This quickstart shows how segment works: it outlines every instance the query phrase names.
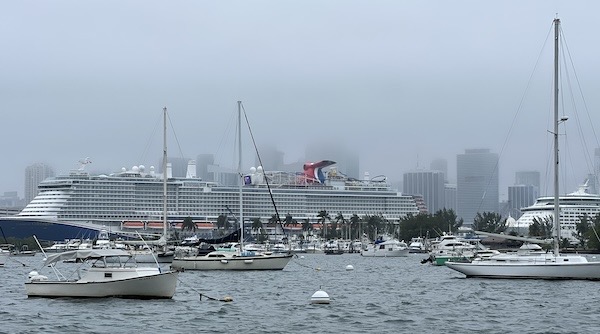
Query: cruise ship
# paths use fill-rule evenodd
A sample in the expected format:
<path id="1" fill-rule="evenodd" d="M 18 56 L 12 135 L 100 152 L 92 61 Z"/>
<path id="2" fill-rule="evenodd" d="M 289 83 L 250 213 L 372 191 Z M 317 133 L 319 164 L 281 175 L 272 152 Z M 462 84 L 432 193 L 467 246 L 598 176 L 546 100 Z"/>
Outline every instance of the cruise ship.
<path id="1" fill-rule="evenodd" d="M 579 186 L 577 191 L 565 195 L 559 196 L 561 238 L 566 238 L 574 242 L 578 242 L 573 234 L 577 232 L 575 224 L 579 223 L 582 216 L 586 215 L 592 218 L 600 213 L 600 195 L 595 194 L 591 194 L 587 192 L 588 187 L 587 182 L 583 185 Z M 554 215 L 554 196 L 539 197 L 534 204 L 528 207 L 520 209 L 524 213 L 510 227 L 516 229 L 522 234 L 527 234 L 529 227 L 533 222 L 536 217 L 538 220 L 553 219 Z"/>
<path id="2" fill-rule="evenodd" d="M 246 222 L 258 217 L 265 222 L 275 214 L 271 198 L 271 192 L 279 214 L 284 217 L 289 214 L 298 221 L 306 219 L 316 223 L 320 211 L 325 210 L 333 216 L 341 213 L 348 219 L 353 215 L 380 215 L 393 222 L 408 214 L 418 214 L 418 209 L 412 196 L 406 196 L 391 188 L 384 177 L 356 179 L 346 177 L 335 168 L 332 161 L 305 163 L 303 172 L 265 172 L 260 167 L 251 169 L 248 174 L 243 175 L 243 186 L 228 186 L 202 180 L 195 175 L 195 161 L 189 161 L 187 177 L 172 177 L 171 166 L 167 164 L 167 211 L 168 229 L 181 229 L 182 221 L 187 217 L 191 217 L 197 226 L 214 224 L 220 215 L 239 216 L 239 191 L 242 191 L 244 217 Z M 25 238 L 34 235 L 43 240 L 61 240 L 73 238 L 95 237 L 99 231 L 105 230 L 115 235 L 159 235 L 163 233 L 163 174 L 156 173 L 153 167 L 135 166 L 110 175 L 90 175 L 83 166 L 67 174 L 45 180 L 38 185 L 39 193 L 21 212 L 13 216 L 0 218 L 0 225 L 7 237 Z"/>

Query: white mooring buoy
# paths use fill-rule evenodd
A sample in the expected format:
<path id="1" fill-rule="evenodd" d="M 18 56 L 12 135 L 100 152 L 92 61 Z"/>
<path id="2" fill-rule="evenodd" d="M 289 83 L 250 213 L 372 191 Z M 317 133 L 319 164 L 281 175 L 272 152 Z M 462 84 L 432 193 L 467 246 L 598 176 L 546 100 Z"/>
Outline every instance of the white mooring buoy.
<path id="1" fill-rule="evenodd" d="M 322 290 L 317 290 L 311 297 L 311 304 L 329 304 L 330 302 L 330 298 L 328 294 L 326 292 Z"/>
<path id="2" fill-rule="evenodd" d="M 354 270 L 354 267 L 351 265 L 347 265 L 346 267 L 346 271 L 350 271 Z"/>

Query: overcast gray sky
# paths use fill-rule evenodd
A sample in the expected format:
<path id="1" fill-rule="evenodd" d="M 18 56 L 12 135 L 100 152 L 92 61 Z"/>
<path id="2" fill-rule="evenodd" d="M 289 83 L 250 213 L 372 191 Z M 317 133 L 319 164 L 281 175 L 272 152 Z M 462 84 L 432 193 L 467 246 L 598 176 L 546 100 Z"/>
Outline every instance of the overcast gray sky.
<path id="1" fill-rule="evenodd" d="M 598 143 L 588 124 L 598 125 L 600 76 L 598 25 L 599 1 L 510 1 L 381 1 L 373 0 L 283 1 L 151 1 L 37 1 L 23 0 L 0 2 L 0 40 L 2 44 L 0 86 L 2 165 L 0 169 L 0 192 L 18 190 L 23 197 L 24 167 L 35 162 L 47 162 L 59 173 L 66 173 L 83 157 L 92 158 L 91 170 L 116 171 L 125 166 L 157 164 L 161 147 L 148 154 L 147 146 L 163 107 L 167 106 L 183 155 L 194 157 L 200 153 L 220 153 L 222 139 L 236 109 L 236 101 L 242 99 L 258 142 L 274 142 L 285 154 L 286 163 L 303 159 L 305 145 L 316 140 L 339 141 L 360 152 L 361 172 L 387 175 L 390 180 L 400 180 L 404 172 L 428 166 L 433 158 L 447 158 L 451 180 L 456 180 L 456 156 L 468 148 L 488 148 L 500 155 L 501 198 L 518 170 L 539 170 L 544 178 L 551 155 L 547 130 L 551 128 L 551 60 L 541 62 L 536 73 L 534 68 L 541 51 L 550 60 L 552 47 L 543 47 L 556 14 L 560 19 L 588 109 L 577 109 L 585 128 L 588 155 Z M 576 121 L 568 121 L 565 129 L 569 143 L 565 190 L 572 191 L 590 170 L 581 152 Z M 506 136 L 519 109 L 510 138 Z"/>

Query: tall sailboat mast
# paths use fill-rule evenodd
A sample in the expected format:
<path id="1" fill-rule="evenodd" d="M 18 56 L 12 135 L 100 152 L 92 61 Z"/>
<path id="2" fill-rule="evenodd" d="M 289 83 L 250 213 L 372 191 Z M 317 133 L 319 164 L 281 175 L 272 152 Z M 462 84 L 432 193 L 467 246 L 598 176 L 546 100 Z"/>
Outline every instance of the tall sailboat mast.
<path id="1" fill-rule="evenodd" d="M 240 251 L 243 251 L 244 231 L 243 201 L 242 188 L 243 181 L 242 168 L 242 151 L 241 128 L 241 101 L 237 101 L 238 107 L 238 166 L 237 170 L 239 178 L 238 184 L 239 190 L 238 188 L 239 204 L 239 218 L 241 231 L 240 234 Z"/>
<path id="2" fill-rule="evenodd" d="M 558 119 L 559 97 L 558 85 L 559 81 L 559 39 L 560 19 L 556 18 L 554 21 L 555 30 L 554 61 L 554 227 L 555 231 L 554 242 L 554 252 L 557 257 L 559 254 L 560 228 L 559 216 L 560 214 L 559 199 L 559 156 L 558 143 L 559 145 L 558 133 L 559 117 Z"/>
<path id="3" fill-rule="evenodd" d="M 167 170 L 167 133 L 166 135 L 167 129 L 167 109 L 165 106 L 163 109 L 163 160 L 162 164 L 163 170 L 163 235 L 166 243 L 167 233 L 167 179 L 168 175 Z"/>

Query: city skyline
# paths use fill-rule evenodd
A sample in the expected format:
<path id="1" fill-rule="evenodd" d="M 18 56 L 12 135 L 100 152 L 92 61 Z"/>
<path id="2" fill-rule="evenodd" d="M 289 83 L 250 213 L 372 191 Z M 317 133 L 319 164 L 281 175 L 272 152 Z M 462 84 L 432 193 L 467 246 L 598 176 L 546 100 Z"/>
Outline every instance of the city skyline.
<path id="1" fill-rule="evenodd" d="M 142 9 L 135 3 L 114 4 L 68 0 L 58 3 L 40 3 L 34 12 L 28 2 L 2 2 L 0 16 L 6 27 L 0 33 L 6 51 L 0 58 L 5 67 L 0 87 L 3 94 L 3 129 L 0 136 L 6 158 L 0 169 L 0 192 L 17 191 L 23 196 L 23 168 L 39 161 L 51 165 L 58 175 L 77 167 L 77 161 L 88 156 L 94 162 L 86 167 L 93 171 L 111 172 L 141 164 L 156 166 L 161 150 L 160 118 L 163 106 L 168 108 L 170 125 L 178 136 L 169 138 L 169 157 L 193 157 L 203 153 L 213 153 L 217 164 L 225 166 L 235 159 L 231 144 L 225 143 L 234 133 L 238 99 L 242 102 L 258 146 L 273 145 L 284 154 L 285 164 L 306 158 L 306 146 L 330 143 L 343 145 L 360 157 L 359 174 L 386 175 L 391 182 L 401 181 L 403 173 L 428 166 L 436 159 L 447 159 L 449 183 L 456 174 L 456 155 L 467 149 L 487 148 L 499 155 L 500 198 L 507 198 L 507 190 L 518 170 L 536 170 L 543 176 L 539 194 L 546 194 L 552 164 L 548 116 L 551 111 L 552 52 L 546 43 L 554 17 L 559 17 L 576 72 L 568 72 L 578 83 L 566 87 L 581 88 L 586 104 L 574 109 L 566 98 L 560 113 L 570 119 L 561 125 L 561 193 L 573 191 L 593 170 L 590 157 L 600 142 L 589 130 L 600 122 L 600 114 L 589 112 L 600 108 L 600 100 L 592 94 L 600 86 L 594 14 L 600 9 L 599 1 L 532 0 L 526 2 L 511 0 L 495 3 L 461 0 L 450 3 L 445 1 L 413 2 L 382 1 L 368 4 L 355 0 L 288 2 L 198 2 L 185 0 L 175 3 L 146 0 Z M 254 165 L 252 146 L 244 149 L 245 168 Z M 106 17 L 112 18 L 110 27 L 105 25 Z"/>
<path id="2" fill-rule="evenodd" d="M 505 201 L 509 198 L 508 193 L 510 192 L 509 187 L 517 185 L 533 185 L 537 188 L 540 196 L 545 193 L 539 193 L 540 185 L 540 172 L 536 171 L 518 170 L 515 174 L 506 177 L 505 185 L 499 183 L 499 202 Z M 405 180 L 407 174 L 424 172 L 439 171 L 444 174 L 446 184 L 457 184 L 457 175 L 447 175 L 448 166 L 446 159 L 435 158 L 429 168 L 422 167 L 400 172 L 401 176 L 397 179 L 388 178 L 389 184 L 396 184 L 399 191 L 407 193 L 403 188 Z M 194 158 L 184 157 L 175 157 L 169 156 L 169 160 L 173 165 L 173 170 L 174 174 L 183 177 L 185 174 L 188 159 L 196 160 L 198 176 L 206 180 L 211 180 L 205 176 L 207 172 L 201 169 L 207 165 L 220 166 L 215 161 L 215 155 L 204 153 L 196 155 Z M 161 172 L 161 157 L 157 157 L 154 164 L 140 164 L 129 166 L 122 166 L 113 170 L 101 169 L 94 169 L 90 158 L 85 167 L 85 169 L 93 174 L 103 174 L 120 172 L 123 168 L 129 169 L 135 166 L 146 165 L 147 167 L 154 166 L 157 171 Z M 70 170 L 74 170 L 80 167 L 81 160 L 72 168 L 67 171 L 54 172 L 55 168 L 47 163 L 41 162 L 37 162 L 25 167 L 23 174 L 27 181 L 28 170 L 42 168 L 52 170 L 52 175 L 57 174 L 67 174 Z M 273 163 L 278 167 L 273 170 L 301 171 L 301 163 L 309 161 L 305 159 L 281 165 L 283 159 L 279 156 L 275 159 L 281 159 L 281 163 Z M 17 192 L 22 199 L 23 187 L 28 188 L 24 183 L 20 190 L 16 189 L 8 189 L 0 191 L 0 193 L 9 192 Z M 347 160 L 356 163 L 360 162 L 359 158 L 350 156 Z M 219 167 L 225 170 L 236 171 L 232 166 L 227 167 L 222 165 Z M 565 189 L 561 193 L 570 193 L 574 189 Z M 327 156 L 327 150 L 323 150 L 320 156 Z M 339 169 L 340 162 L 336 161 L 335 169 Z M 248 166 L 257 166 L 257 160 L 252 164 L 248 164 Z M 329 149 L 340 149 L 336 146 L 330 146 Z M 488 150 L 486 149 L 468 149 L 465 151 L 476 150 Z M 268 154 L 270 150 L 279 151 L 273 148 L 266 150 Z M 456 170 L 456 166 L 451 166 L 451 170 Z M 500 167 L 502 165 L 500 161 L 496 167 Z M 266 160 L 274 159 L 267 156 Z M 364 175 L 360 175 L 358 178 L 364 177 Z M 503 198 L 503 192 L 507 194 Z M 370 174 L 371 178 L 376 175 Z M 343 155 L 340 159 L 344 160 Z M 201 162 L 204 158 L 204 163 Z M 246 169 L 249 171 L 250 167 Z M 339 170 L 345 172 L 345 170 Z"/>

